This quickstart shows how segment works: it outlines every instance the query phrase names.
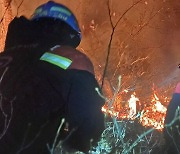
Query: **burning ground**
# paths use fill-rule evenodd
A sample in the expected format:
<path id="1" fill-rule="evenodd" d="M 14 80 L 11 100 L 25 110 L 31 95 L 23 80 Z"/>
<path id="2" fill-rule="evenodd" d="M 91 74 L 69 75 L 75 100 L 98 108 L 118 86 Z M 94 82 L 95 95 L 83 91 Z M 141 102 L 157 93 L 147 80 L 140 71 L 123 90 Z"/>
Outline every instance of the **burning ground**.
<path id="1" fill-rule="evenodd" d="M 152 95 L 151 98 L 152 99 L 146 100 L 148 102 L 141 102 L 141 100 L 137 97 L 135 93 L 131 94 L 130 99 L 125 101 L 121 98 L 124 98 L 123 94 L 124 95 L 128 93 L 128 90 L 124 90 L 121 94 L 120 92 L 115 99 L 115 100 L 111 106 L 108 105 L 108 102 L 102 109 L 102 111 L 106 114 L 110 116 L 113 116 L 119 119 L 126 119 L 133 120 L 138 119 L 141 124 L 146 127 L 152 127 L 158 130 L 162 131 L 162 130 L 164 127 L 164 122 L 167 109 L 167 105 L 169 102 L 169 98 L 162 96 L 161 95 L 161 100 L 158 96 L 157 92 L 154 90 Z"/>
<path id="2" fill-rule="evenodd" d="M 176 83 L 179 82 L 180 71 L 177 66 L 180 62 L 180 45 L 179 43 L 180 39 L 179 35 L 180 31 L 180 5 L 179 0 L 120 0 L 102 0 L 104 1 L 88 0 L 85 1 L 79 0 L 74 1 L 56 0 L 66 5 L 75 13 L 79 21 L 80 27 L 82 31 L 83 39 L 78 49 L 88 55 L 93 62 L 95 69 L 96 75 L 100 85 L 104 82 L 102 87 L 104 95 L 107 98 L 105 106 L 101 110 L 107 114 L 106 130 L 98 147 L 105 146 L 103 153 L 108 152 L 108 148 L 117 150 L 115 152 L 126 153 L 128 148 L 137 153 L 151 153 L 153 149 L 157 149 L 157 147 L 162 147 L 163 143 L 162 130 L 164 126 L 164 118 L 166 113 L 166 109 L 173 92 Z M 7 27 L 10 20 L 15 16 L 25 15 L 26 17 L 30 17 L 33 11 L 37 6 L 46 1 L 42 0 L 34 2 L 15 0 L 1 0 L 0 11 L 1 22 L 0 23 L 0 46 L 3 51 L 4 39 L 6 35 Z M 115 129 L 117 124 L 123 127 L 121 137 L 118 136 L 118 129 Z M 153 129 L 153 131 L 146 135 L 146 134 L 136 142 L 136 139 L 150 129 Z M 117 80 L 119 75 L 123 77 L 120 84 L 120 88 L 117 92 L 117 85 L 119 84 Z M 116 94 L 114 98 L 114 93 Z"/>

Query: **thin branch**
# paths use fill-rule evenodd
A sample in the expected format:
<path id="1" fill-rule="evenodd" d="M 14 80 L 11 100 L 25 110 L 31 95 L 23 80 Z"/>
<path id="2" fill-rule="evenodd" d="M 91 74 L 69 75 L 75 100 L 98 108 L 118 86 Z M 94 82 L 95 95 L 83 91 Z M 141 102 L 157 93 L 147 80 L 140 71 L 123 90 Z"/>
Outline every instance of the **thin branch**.
<path id="1" fill-rule="evenodd" d="M 3 115 L 5 116 L 4 129 L 2 133 L 1 135 L 0 133 L 0 139 L 5 135 L 8 129 L 12 119 L 13 113 L 13 102 L 15 101 L 16 97 L 15 97 L 9 102 L 11 106 L 10 107 L 11 111 L 10 112 L 10 117 L 8 120 L 8 115 L 7 114 Z M 3 97 L 1 93 L 1 103 L 0 101 L 1 105 L 1 109 L 3 113 L 2 104 Z"/>
<path id="2" fill-rule="evenodd" d="M 64 117 L 61 121 L 61 123 L 58 129 L 53 143 L 51 151 L 51 154 L 54 154 L 55 147 L 57 142 L 57 138 L 59 137 L 60 131 L 65 121 Z"/>
<path id="3" fill-rule="evenodd" d="M 0 85 L 1 85 L 3 78 L 7 71 L 8 71 L 9 67 L 6 67 L 1 77 L 0 78 Z"/>
<path id="4" fill-rule="evenodd" d="M 46 122 L 42 125 L 41 126 L 39 130 L 32 140 L 31 140 L 28 144 L 24 145 L 27 135 L 28 135 L 31 124 L 28 125 L 28 129 L 26 131 L 24 135 L 24 139 L 23 139 L 21 147 L 16 153 L 17 154 L 19 154 L 24 150 L 30 147 L 40 135 L 42 130 L 48 123 L 49 122 Z"/>
<path id="5" fill-rule="evenodd" d="M 121 81 L 122 77 L 120 75 L 118 78 L 118 85 L 111 100 L 108 104 L 108 108 L 110 109 L 115 101 L 117 95 L 120 90 L 121 86 Z"/>
<path id="6" fill-rule="evenodd" d="M 116 23 L 114 27 L 115 28 L 116 28 L 118 24 L 122 19 L 131 9 L 142 1 L 144 0 L 140 0 L 136 2 L 131 5 L 121 16 Z"/>
<path id="7" fill-rule="evenodd" d="M 18 16 L 19 10 L 19 9 L 22 5 L 24 1 L 25 0 L 21 0 L 21 1 L 17 8 L 17 12 L 16 16 Z"/>
<path id="8" fill-rule="evenodd" d="M 109 44 L 108 42 L 107 56 L 106 58 L 104 70 L 102 78 L 101 89 L 102 89 L 104 84 L 104 80 L 106 75 L 107 70 L 109 61 L 109 57 L 111 49 L 111 46 L 113 38 L 114 33 L 116 28 L 118 24 L 122 19 L 131 9 L 142 1 L 144 0 L 140 0 L 134 3 L 122 14 L 114 26 L 112 20 L 110 5 L 109 7 L 110 0 L 107 1 L 108 8 L 108 12 L 110 20 L 111 28 L 112 26 L 112 31 L 110 37 Z"/>
<path id="9" fill-rule="evenodd" d="M 137 36 L 144 28 L 144 27 L 148 26 L 152 19 L 155 19 L 153 18 L 157 16 L 156 15 L 163 9 L 163 7 L 161 8 L 149 18 L 149 20 L 141 26 L 139 30 L 133 35 L 133 37 Z"/>
<path id="10" fill-rule="evenodd" d="M 96 87 L 95 90 L 101 98 L 102 98 L 107 102 L 111 101 L 110 100 L 101 94 L 100 90 L 98 90 L 100 89 Z"/>

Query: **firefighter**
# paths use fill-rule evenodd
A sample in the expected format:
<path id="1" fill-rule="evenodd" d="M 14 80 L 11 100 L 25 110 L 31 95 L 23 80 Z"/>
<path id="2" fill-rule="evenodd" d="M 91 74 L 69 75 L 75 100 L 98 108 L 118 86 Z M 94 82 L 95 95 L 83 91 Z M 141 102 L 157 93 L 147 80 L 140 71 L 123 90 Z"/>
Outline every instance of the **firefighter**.
<path id="1" fill-rule="evenodd" d="M 167 154 L 179 154 L 180 152 L 180 83 L 178 83 L 175 89 L 174 93 L 170 102 L 168 106 L 165 121 L 164 136 L 166 144 L 166 150 L 165 150 Z M 179 120 L 178 118 L 179 116 Z"/>
<path id="2" fill-rule="evenodd" d="M 1 108 L 2 113 L 0 117 L 2 121 L 0 127 L 1 136 L 0 141 L 0 153 L 12 154 L 16 153 L 23 154 L 43 154 L 50 153 L 61 119 L 65 117 L 65 121 L 58 137 L 58 141 L 61 141 L 61 147 L 64 152 L 73 152 L 78 151 L 88 152 L 92 145 L 97 143 L 104 128 L 104 117 L 101 111 L 104 101 L 96 92 L 95 88 L 99 87 L 95 77 L 93 65 L 87 56 L 76 49 L 81 40 L 81 32 L 79 28 L 77 20 L 71 11 L 64 5 L 51 1 L 39 6 L 35 11 L 30 20 L 23 17 L 15 18 L 9 25 L 6 41 L 5 50 L 0 56 L 9 57 L 13 59 L 8 65 L 8 71 L 3 74 L 3 79 L 0 86 L 0 90 L 2 103 Z M 9 122 L 7 126 L 7 121 Z"/>

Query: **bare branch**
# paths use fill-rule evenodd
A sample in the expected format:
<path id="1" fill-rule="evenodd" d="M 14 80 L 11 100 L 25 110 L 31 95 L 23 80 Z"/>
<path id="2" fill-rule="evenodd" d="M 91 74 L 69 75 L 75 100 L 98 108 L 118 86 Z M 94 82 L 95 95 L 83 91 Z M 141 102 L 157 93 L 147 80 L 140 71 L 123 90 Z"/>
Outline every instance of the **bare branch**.
<path id="1" fill-rule="evenodd" d="M 134 3 L 125 11 L 124 12 L 118 20 L 114 26 L 114 28 L 116 28 L 118 24 L 127 13 L 134 7 L 138 4 L 144 0 L 140 0 Z"/>
<path id="2" fill-rule="evenodd" d="M 24 1 L 25 0 L 21 0 L 21 1 L 17 8 L 17 12 L 16 16 L 18 16 L 19 10 L 19 9 L 22 5 Z"/>
<path id="3" fill-rule="evenodd" d="M 144 0 L 140 0 L 132 4 L 121 16 L 118 20 L 114 26 L 113 24 L 111 14 L 110 5 L 109 7 L 110 0 L 107 1 L 108 3 L 107 2 L 108 6 L 108 11 L 111 25 L 112 29 L 111 36 L 110 34 L 110 39 L 108 44 L 107 55 L 105 63 L 104 71 L 102 77 L 101 90 L 103 87 L 104 83 L 104 79 L 106 75 L 107 70 L 109 61 L 109 57 L 111 49 L 111 46 L 113 38 L 114 33 L 116 28 L 118 24 L 122 19 L 131 9 L 142 1 Z"/>
<path id="4" fill-rule="evenodd" d="M 60 131 L 65 121 L 64 117 L 61 121 L 61 123 L 57 131 L 53 144 L 51 151 L 51 154 L 54 154 L 55 147 L 57 142 L 57 138 L 59 137 Z"/>
<path id="5" fill-rule="evenodd" d="M 157 16 L 156 15 L 163 9 L 163 7 L 161 8 L 155 13 L 151 16 L 147 22 L 140 26 L 140 28 L 134 35 L 133 33 L 133 37 L 137 36 L 144 28 L 145 27 L 149 25 L 149 23 L 153 20 L 151 19 L 155 19 L 153 18 Z"/>
<path id="6" fill-rule="evenodd" d="M 24 135 L 23 142 L 22 140 L 21 148 L 15 153 L 18 154 L 19 154 L 24 150 L 30 147 L 35 141 L 39 136 L 40 135 L 42 130 L 48 123 L 49 122 L 46 122 L 42 125 L 41 126 L 39 130 L 34 137 L 29 143 L 25 145 L 25 142 L 29 132 L 31 125 L 31 123 L 28 124 L 28 127 Z"/>

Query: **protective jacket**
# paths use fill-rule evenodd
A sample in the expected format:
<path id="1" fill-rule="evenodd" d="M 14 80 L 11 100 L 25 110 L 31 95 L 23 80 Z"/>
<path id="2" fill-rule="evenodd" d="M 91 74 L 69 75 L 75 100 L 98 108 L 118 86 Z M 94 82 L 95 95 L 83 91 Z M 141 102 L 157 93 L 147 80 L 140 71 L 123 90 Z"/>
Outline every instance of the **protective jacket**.
<path id="1" fill-rule="evenodd" d="M 0 153 L 13 154 L 13 153 L 28 154 L 44 154 L 49 153 L 47 146 L 47 143 L 51 149 L 59 125 L 62 117 L 66 119 L 58 139 L 63 140 L 62 144 L 65 149 L 74 149 L 86 152 L 90 149 L 90 141 L 92 138 L 95 144 L 100 136 L 104 128 L 103 112 L 102 114 L 101 109 L 104 102 L 95 90 L 96 87 L 99 87 L 95 77 L 92 63 L 84 54 L 73 48 L 65 46 L 59 46 L 49 51 L 37 51 L 40 49 L 27 49 L 26 52 L 22 49 L 17 49 L 21 56 L 29 52 L 31 56 L 27 56 L 28 58 L 20 64 L 14 65 L 18 63 L 18 55 L 10 52 L 10 55 L 16 55 L 15 59 L 9 66 L 9 70 L 7 71 L 1 84 L 2 106 L 1 119 L 0 130 L 2 133 L 0 143 Z M 16 73 L 16 79 L 11 75 Z M 25 66 L 22 70 L 19 66 L 23 67 L 23 62 Z M 14 70 L 18 68 L 20 69 L 14 73 Z M 16 81 L 15 83 L 10 80 Z"/>

